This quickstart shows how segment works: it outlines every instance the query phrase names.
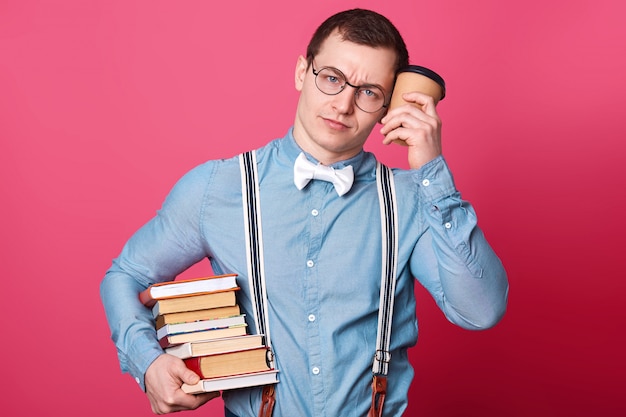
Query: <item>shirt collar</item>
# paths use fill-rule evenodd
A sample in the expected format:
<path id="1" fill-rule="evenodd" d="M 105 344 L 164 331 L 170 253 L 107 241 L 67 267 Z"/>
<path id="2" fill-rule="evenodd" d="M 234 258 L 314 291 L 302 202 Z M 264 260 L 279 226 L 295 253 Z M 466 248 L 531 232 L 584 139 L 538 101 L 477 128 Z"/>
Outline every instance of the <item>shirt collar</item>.
<path id="1" fill-rule="evenodd" d="M 307 159 L 315 163 L 320 162 L 310 154 L 302 150 L 295 140 L 293 133 L 293 127 L 291 127 L 284 139 L 285 151 L 291 160 L 295 162 L 295 160 L 302 151 L 306 155 Z M 330 166 L 337 169 L 340 169 L 350 165 L 352 166 L 355 173 L 357 173 L 363 162 L 366 158 L 367 152 L 361 150 L 358 154 L 351 158 L 331 164 Z"/>

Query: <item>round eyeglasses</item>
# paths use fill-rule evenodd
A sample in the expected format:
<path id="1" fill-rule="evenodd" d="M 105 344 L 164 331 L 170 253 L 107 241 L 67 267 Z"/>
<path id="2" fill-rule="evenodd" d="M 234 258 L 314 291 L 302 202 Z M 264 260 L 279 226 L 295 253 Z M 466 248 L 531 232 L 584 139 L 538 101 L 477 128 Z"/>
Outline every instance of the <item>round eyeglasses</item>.
<path id="1" fill-rule="evenodd" d="M 331 67 L 323 67 L 316 71 L 311 63 L 312 72 L 315 76 L 315 83 L 318 89 L 323 93 L 329 95 L 336 95 L 340 93 L 345 89 L 346 85 L 355 89 L 354 98 L 356 106 L 363 111 L 369 113 L 374 113 L 388 106 L 388 103 L 385 103 L 385 96 L 381 88 L 373 85 L 364 85 L 358 86 L 351 84 L 347 81 L 346 76 L 338 69 Z"/>

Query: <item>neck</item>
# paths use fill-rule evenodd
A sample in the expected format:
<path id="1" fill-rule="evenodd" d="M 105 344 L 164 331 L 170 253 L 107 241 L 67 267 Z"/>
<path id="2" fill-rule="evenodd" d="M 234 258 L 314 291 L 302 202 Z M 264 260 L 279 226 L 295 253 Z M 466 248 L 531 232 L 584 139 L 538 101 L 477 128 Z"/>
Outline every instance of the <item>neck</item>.
<path id="1" fill-rule="evenodd" d="M 330 165 L 350 159 L 357 155 L 362 151 L 362 147 L 359 148 L 341 149 L 336 150 L 328 149 L 312 140 L 305 140 L 302 138 L 307 136 L 303 134 L 295 126 L 293 132 L 294 139 L 298 146 L 305 152 L 313 157 L 323 165 Z"/>

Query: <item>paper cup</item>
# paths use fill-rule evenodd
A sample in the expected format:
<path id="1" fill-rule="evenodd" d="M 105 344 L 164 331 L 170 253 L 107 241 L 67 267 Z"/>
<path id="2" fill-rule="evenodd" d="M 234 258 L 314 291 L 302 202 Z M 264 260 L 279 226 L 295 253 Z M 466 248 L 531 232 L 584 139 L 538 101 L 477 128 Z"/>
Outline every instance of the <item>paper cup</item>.
<path id="1" fill-rule="evenodd" d="M 435 105 L 445 97 L 446 92 L 445 83 L 442 77 L 435 72 L 425 67 L 414 65 L 409 65 L 399 71 L 396 80 L 388 110 L 389 111 L 401 105 L 410 104 L 421 107 L 415 103 L 410 103 L 404 100 L 401 96 L 405 93 L 417 91 L 431 96 L 434 100 Z M 395 143 L 406 145 L 404 141 L 396 140 Z"/>

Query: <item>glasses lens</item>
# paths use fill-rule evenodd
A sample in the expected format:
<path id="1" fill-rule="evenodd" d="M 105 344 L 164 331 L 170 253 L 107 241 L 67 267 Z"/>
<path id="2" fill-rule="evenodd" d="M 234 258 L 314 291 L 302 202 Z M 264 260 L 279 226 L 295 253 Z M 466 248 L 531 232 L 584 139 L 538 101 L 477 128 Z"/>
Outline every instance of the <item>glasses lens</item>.
<path id="1" fill-rule="evenodd" d="M 315 80 L 317 86 L 322 92 L 326 94 L 333 95 L 337 94 L 342 91 L 346 84 L 346 80 L 344 75 L 338 70 L 331 68 L 322 68 L 318 73 Z"/>
<path id="2" fill-rule="evenodd" d="M 343 91 L 347 83 L 345 76 L 340 70 L 330 67 L 325 67 L 320 69 L 317 73 L 315 80 L 316 85 L 320 91 L 328 95 L 335 95 Z M 359 86 L 355 93 L 355 103 L 357 107 L 366 112 L 371 113 L 377 112 L 384 106 L 385 96 L 380 88 L 373 86 Z"/>
<path id="3" fill-rule="evenodd" d="M 380 88 L 373 86 L 365 86 L 359 88 L 356 93 L 355 98 L 356 105 L 362 110 L 366 112 L 375 112 L 379 110 L 383 107 L 385 98 L 383 93 Z"/>

